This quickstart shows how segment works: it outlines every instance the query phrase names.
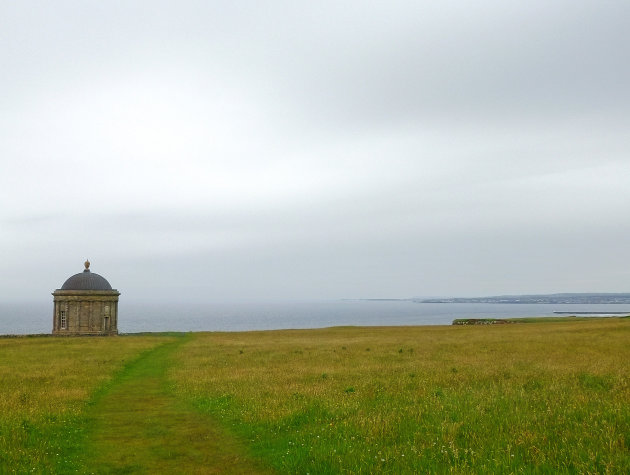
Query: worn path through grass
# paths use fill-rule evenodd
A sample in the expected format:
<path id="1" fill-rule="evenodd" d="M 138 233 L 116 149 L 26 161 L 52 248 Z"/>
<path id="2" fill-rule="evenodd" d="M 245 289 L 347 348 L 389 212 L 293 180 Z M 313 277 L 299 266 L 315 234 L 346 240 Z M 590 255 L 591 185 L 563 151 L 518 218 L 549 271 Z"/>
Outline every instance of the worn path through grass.
<path id="1" fill-rule="evenodd" d="M 176 340 L 149 351 L 127 367 L 100 395 L 96 396 L 90 411 L 91 424 L 85 449 L 85 470 L 90 473 L 263 473 L 265 469 L 247 456 L 246 449 L 241 443 L 215 426 L 212 421 L 175 397 L 166 380 L 167 369 L 171 363 L 170 356 L 177 347 L 189 340 L 192 336 L 181 336 Z"/>

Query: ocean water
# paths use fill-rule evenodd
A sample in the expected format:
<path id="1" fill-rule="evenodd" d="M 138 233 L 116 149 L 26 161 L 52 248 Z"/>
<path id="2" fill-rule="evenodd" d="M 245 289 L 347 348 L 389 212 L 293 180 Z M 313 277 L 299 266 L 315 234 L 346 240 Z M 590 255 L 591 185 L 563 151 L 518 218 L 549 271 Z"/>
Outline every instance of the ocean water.
<path id="1" fill-rule="evenodd" d="M 450 325 L 455 318 L 497 318 L 539 316 L 553 316 L 555 311 L 568 312 L 591 312 L 601 314 L 616 312 L 630 312 L 630 305 L 617 304 L 595 305 L 507 304 L 426 304 L 407 301 L 325 300 L 301 301 L 244 301 L 196 303 L 186 302 L 154 303 L 120 300 L 119 307 L 119 333 L 174 331 L 233 331 L 316 328 L 352 325 L 356 326 L 407 325 Z M 0 303 L 0 334 L 35 334 L 52 332 L 52 300 L 23 303 Z"/>

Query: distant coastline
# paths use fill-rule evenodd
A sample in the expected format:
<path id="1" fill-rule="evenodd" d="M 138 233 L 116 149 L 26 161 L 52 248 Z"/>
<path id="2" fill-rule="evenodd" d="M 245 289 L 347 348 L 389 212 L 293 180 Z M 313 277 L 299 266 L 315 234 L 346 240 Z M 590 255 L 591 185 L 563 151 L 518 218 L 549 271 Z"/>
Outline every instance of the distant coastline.
<path id="1" fill-rule="evenodd" d="M 526 295 L 512 295 L 481 297 L 451 297 L 447 298 L 411 299 L 415 302 L 420 303 L 465 303 L 469 304 L 473 303 L 494 304 L 630 304 L 630 293 L 558 293 L 556 294 Z"/>
<path id="2" fill-rule="evenodd" d="M 409 298 L 361 298 L 353 299 L 349 298 L 341 299 L 343 301 L 378 301 L 376 302 L 385 301 L 414 301 L 417 299 Z"/>

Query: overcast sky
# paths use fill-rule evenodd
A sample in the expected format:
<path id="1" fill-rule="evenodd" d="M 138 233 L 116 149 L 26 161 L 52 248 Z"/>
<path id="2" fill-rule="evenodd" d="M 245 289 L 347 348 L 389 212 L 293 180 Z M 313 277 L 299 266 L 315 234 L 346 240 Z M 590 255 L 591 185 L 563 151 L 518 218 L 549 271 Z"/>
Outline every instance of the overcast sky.
<path id="1" fill-rule="evenodd" d="M 630 292 L 630 27 L 630 1 L 558 1 L 342 1 L 20 1 L 0 0 L 0 295 L 4 298 L 47 298 L 70 275 L 82 271 L 85 258 L 127 299 L 158 298 L 213 299 L 398 297 L 599 291 Z"/>

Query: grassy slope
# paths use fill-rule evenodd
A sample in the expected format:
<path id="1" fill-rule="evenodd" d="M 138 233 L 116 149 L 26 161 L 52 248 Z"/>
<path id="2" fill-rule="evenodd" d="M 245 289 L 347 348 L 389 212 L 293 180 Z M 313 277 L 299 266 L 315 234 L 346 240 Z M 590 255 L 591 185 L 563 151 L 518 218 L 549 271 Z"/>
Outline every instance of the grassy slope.
<path id="1" fill-rule="evenodd" d="M 244 444 L 227 434 L 206 416 L 201 415 L 186 401 L 176 399 L 165 377 L 166 370 L 171 363 L 171 353 L 191 336 L 183 334 L 160 335 L 156 334 L 107 338 L 0 338 L 0 473 L 224 473 L 227 466 L 231 473 L 264 473 L 269 470 L 251 459 Z"/>
<path id="2" fill-rule="evenodd" d="M 147 474 L 164 473 L 224 473 L 227 466 L 231 473 L 253 474 L 266 472 L 262 466 L 253 462 L 247 455 L 246 447 L 232 437 L 228 436 L 207 417 L 203 417 L 190 406 L 174 397 L 165 379 L 165 373 L 171 362 L 170 356 L 174 349 L 191 337 L 180 335 L 178 340 L 158 347 L 144 354 L 123 372 L 119 374 L 108 388 L 95 399 L 88 416 L 90 430 L 85 444 L 79 449 L 86 454 L 81 472 L 102 474 L 139 473 Z"/>
<path id="3" fill-rule="evenodd" d="M 111 381 L 113 375 L 141 353 L 164 342 L 166 338 L 157 336 L 124 338 L 0 338 L 0 473 L 46 473 L 63 472 L 77 461 L 71 455 L 71 448 L 83 438 L 86 405 L 96 390 Z"/>
<path id="4" fill-rule="evenodd" d="M 197 473 L 212 471 L 212 455 L 227 451 L 227 458 L 217 458 L 226 470 L 256 466 L 245 460 L 243 466 L 233 464 L 250 451 L 282 472 L 295 473 L 454 472 L 630 472 L 630 366 L 630 320 L 612 319 L 524 325 L 364 328 L 235 333 L 201 333 L 180 338 L 164 335 L 105 338 L 25 338 L 0 340 L 0 473 L 67 473 L 76 470 L 141 472 L 150 468 L 167 473 L 174 458 L 198 460 Z M 217 421 L 241 439 L 237 443 L 211 421 Z M 117 460 L 98 457 L 117 448 L 121 453 Z M 130 434 L 142 447 L 120 440 Z M 208 444 L 196 445 L 202 434 L 210 435 Z M 86 460 L 81 449 L 97 458 Z M 182 452 L 187 444 L 194 453 Z"/>
<path id="5" fill-rule="evenodd" d="M 180 395 L 195 402 L 199 409 L 218 418 L 251 443 L 254 450 L 281 471 L 291 473 L 372 473 L 376 472 L 407 473 L 434 471 L 502 473 L 515 471 L 628 473 L 630 469 L 630 365 L 630 321 L 617 319 L 591 321 L 474 327 L 344 328 L 298 331 L 200 334 L 178 353 L 179 362 L 170 370 Z"/>

